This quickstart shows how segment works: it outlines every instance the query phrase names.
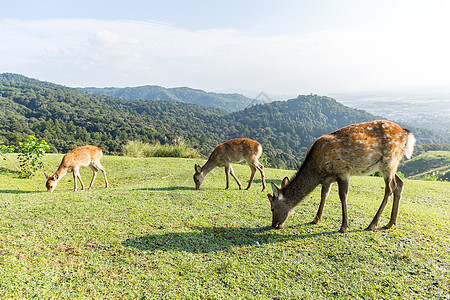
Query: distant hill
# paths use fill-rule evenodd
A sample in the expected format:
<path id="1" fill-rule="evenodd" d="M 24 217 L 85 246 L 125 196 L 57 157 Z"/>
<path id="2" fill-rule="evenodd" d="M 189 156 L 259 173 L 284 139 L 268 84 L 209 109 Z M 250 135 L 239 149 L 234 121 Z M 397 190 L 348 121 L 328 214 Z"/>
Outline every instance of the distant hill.
<path id="1" fill-rule="evenodd" d="M 109 87 L 111 88 L 95 88 L 91 87 L 79 89 L 90 93 L 103 94 L 133 100 L 163 100 L 181 102 L 196 104 L 201 106 L 219 108 L 231 112 L 241 110 L 254 104 L 258 103 L 255 99 L 251 99 L 237 93 L 229 94 L 206 92 L 202 90 L 185 87 L 167 88 L 155 85 L 148 85 L 144 86 L 119 88 Z"/>
<path id="2" fill-rule="evenodd" d="M 301 162 L 307 149 L 316 138 L 346 125 L 376 119 L 376 117 L 362 110 L 352 109 L 341 104 L 332 98 L 315 95 L 304 95 L 290 100 L 255 105 L 248 108 L 230 113 L 222 109 L 201 106 L 189 103 L 155 100 L 132 100 L 99 94 L 94 94 L 60 85 L 29 79 L 21 75 L 9 74 L 0 74 L 0 144 L 15 144 L 26 140 L 29 134 L 44 139 L 51 145 L 53 151 L 66 152 L 77 146 L 88 144 L 94 144 L 103 148 L 106 154 L 121 154 L 123 144 L 130 140 L 139 140 L 145 142 L 158 141 L 163 144 L 182 140 L 196 148 L 205 156 L 209 155 L 216 145 L 232 138 L 245 137 L 256 139 L 263 145 L 265 159 L 268 165 L 275 167 L 294 168 Z M 419 142 L 434 143 L 446 143 L 445 138 L 430 131 L 412 130 Z"/>
<path id="3" fill-rule="evenodd" d="M 164 143 L 180 137 L 185 139 L 200 148 L 209 146 L 212 139 L 219 139 L 210 135 L 205 138 L 201 138 L 206 123 L 212 123 L 228 113 L 224 110 L 204 107 L 188 103 L 184 103 L 155 100 L 130 100 L 103 95 L 91 94 L 79 90 L 45 82 L 24 80 L 20 77 L 14 77 L 14 80 L 5 80 L 0 74 L 0 144 L 9 143 L 16 144 L 26 139 L 30 134 L 46 140 L 52 147 L 53 151 L 66 152 L 74 147 L 89 143 L 101 146 L 106 153 L 120 153 L 122 146 L 126 140 L 140 140 L 145 142 L 158 141 Z"/>
<path id="4" fill-rule="evenodd" d="M 434 176 L 438 179 L 447 180 L 448 182 L 450 175 L 450 151 L 428 151 L 412 158 L 412 159 L 405 161 L 404 162 L 399 169 L 404 175 L 410 178 L 417 179 L 422 179 L 426 175 Z"/>

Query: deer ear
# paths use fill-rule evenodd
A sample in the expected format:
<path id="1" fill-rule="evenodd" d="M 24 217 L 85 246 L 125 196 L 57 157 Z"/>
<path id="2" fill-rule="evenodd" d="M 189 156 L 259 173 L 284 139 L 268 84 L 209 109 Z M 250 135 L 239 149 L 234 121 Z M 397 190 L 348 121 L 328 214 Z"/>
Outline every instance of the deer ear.
<path id="1" fill-rule="evenodd" d="M 49 177 L 44 171 L 44 174 L 47 180 L 49 179 Z"/>
<path id="2" fill-rule="evenodd" d="M 290 182 L 288 177 L 285 177 L 282 181 L 281 188 L 285 188 L 289 183 Z"/>
<path id="3" fill-rule="evenodd" d="M 272 195 L 268 193 L 267 195 L 269 200 L 272 206 L 273 202 L 273 196 Z"/>
<path id="4" fill-rule="evenodd" d="M 280 192 L 277 186 L 273 183 L 271 183 L 271 187 L 274 194 L 273 195 L 274 197 L 278 197 L 279 196 L 279 192 Z"/>
<path id="5" fill-rule="evenodd" d="M 197 173 L 201 173 L 201 167 L 199 165 L 195 164 L 195 168 L 194 168 Z"/>

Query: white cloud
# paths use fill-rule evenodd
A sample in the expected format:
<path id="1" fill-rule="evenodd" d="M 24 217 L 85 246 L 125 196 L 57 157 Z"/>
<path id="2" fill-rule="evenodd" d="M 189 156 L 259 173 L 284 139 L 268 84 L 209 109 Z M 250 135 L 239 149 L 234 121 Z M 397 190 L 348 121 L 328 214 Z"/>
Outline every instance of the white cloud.
<path id="1" fill-rule="evenodd" d="M 395 27 L 391 24 L 353 28 L 334 28 L 302 35 L 281 35 L 263 36 L 237 30 L 212 29 L 197 31 L 184 30 L 164 23 L 121 20 L 117 21 L 105 21 L 90 19 L 55 19 L 31 21 L 9 20 L 0 20 L 0 72 L 15 72 L 45 80 L 72 86 L 133 86 L 145 84 L 157 84 L 165 86 L 188 86 L 211 90 L 237 88 L 274 93 L 320 93 L 403 87 L 442 86 L 449 87 L 450 81 L 450 44 L 444 34 L 447 21 L 426 18 L 419 22 L 412 22 Z"/>

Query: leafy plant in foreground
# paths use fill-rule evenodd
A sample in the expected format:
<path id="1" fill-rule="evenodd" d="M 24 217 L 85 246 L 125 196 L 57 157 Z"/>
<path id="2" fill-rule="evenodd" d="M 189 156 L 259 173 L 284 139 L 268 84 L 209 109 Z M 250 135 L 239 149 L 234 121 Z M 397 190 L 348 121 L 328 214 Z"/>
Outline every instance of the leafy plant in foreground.
<path id="1" fill-rule="evenodd" d="M 0 146 L 0 154 L 4 160 L 8 159 L 6 155 L 7 153 L 16 152 L 18 153 L 18 157 L 17 157 L 19 164 L 18 166 L 10 160 L 10 161 L 19 172 L 20 177 L 24 178 L 28 178 L 35 174 L 37 170 L 41 169 L 43 167 L 42 158 L 46 151 L 48 151 L 50 148 L 44 140 L 40 140 L 33 136 L 29 136 L 29 137 L 26 143 L 20 142 L 18 146 L 11 145 L 7 146 L 3 145 Z"/>

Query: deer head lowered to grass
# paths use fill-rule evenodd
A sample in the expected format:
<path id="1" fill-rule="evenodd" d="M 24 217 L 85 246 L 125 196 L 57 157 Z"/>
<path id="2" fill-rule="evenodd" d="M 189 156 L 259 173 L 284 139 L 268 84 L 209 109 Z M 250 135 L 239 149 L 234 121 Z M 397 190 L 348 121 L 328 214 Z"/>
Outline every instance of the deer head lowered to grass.
<path id="1" fill-rule="evenodd" d="M 225 167 L 226 179 L 226 189 L 229 189 L 229 175 L 230 173 L 237 183 L 240 189 L 243 187 L 235 175 L 231 163 L 238 162 L 245 159 L 251 170 L 251 176 L 248 185 L 246 189 L 250 189 L 256 170 L 260 172 L 262 179 L 263 192 L 266 187 L 264 167 L 258 160 L 262 153 L 262 147 L 259 142 L 245 138 L 236 138 L 238 139 L 233 139 L 217 146 L 212 153 L 204 166 L 201 167 L 195 163 L 195 173 L 193 177 L 197 189 L 200 189 L 206 175 L 216 167 Z"/>
<path id="2" fill-rule="evenodd" d="M 104 176 L 106 187 L 110 186 L 109 185 L 106 175 L 106 169 L 101 165 L 100 160 L 103 154 L 101 149 L 95 146 L 88 145 L 86 146 L 79 147 L 64 155 L 64 156 L 58 169 L 51 177 L 44 173 L 47 179 L 46 186 L 48 192 L 52 192 L 55 188 L 59 180 L 65 175 L 70 172 L 73 172 L 74 182 L 74 191 L 77 191 L 77 177 L 79 180 L 84 191 L 85 186 L 82 180 L 79 172 L 79 168 L 89 166 L 93 172 L 93 177 L 89 186 L 89 190 L 92 187 L 99 168 Z"/>
<path id="3" fill-rule="evenodd" d="M 382 120 L 374 121 L 347 126 L 327 135 L 318 138 L 309 149 L 305 159 L 294 178 L 290 182 L 287 177 L 283 179 L 281 189 L 271 183 L 273 195 L 268 194 L 273 218 L 272 227 L 283 228 L 286 221 L 298 204 L 319 185 L 322 185 L 321 200 L 317 214 L 312 223 L 317 224 L 321 218 L 325 202 L 333 182 L 337 182 L 342 209 L 342 223 L 339 232 L 344 232 L 348 229 L 347 200 L 350 176 L 355 175 L 368 175 L 378 170 L 382 173 L 385 183 L 385 191 L 382 203 L 371 223 L 365 230 L 374 230 L 391 194 L 393 194 L 393 206 L 389 223 L 384 227 L 388 230 L 395 224 L 397 219 L 399 202 L 401 198 L 404 183 L 396 174 L 398 166 L 403 156 L 411 158 L 416 140 L 410 131 L 394 123 Z"/>

